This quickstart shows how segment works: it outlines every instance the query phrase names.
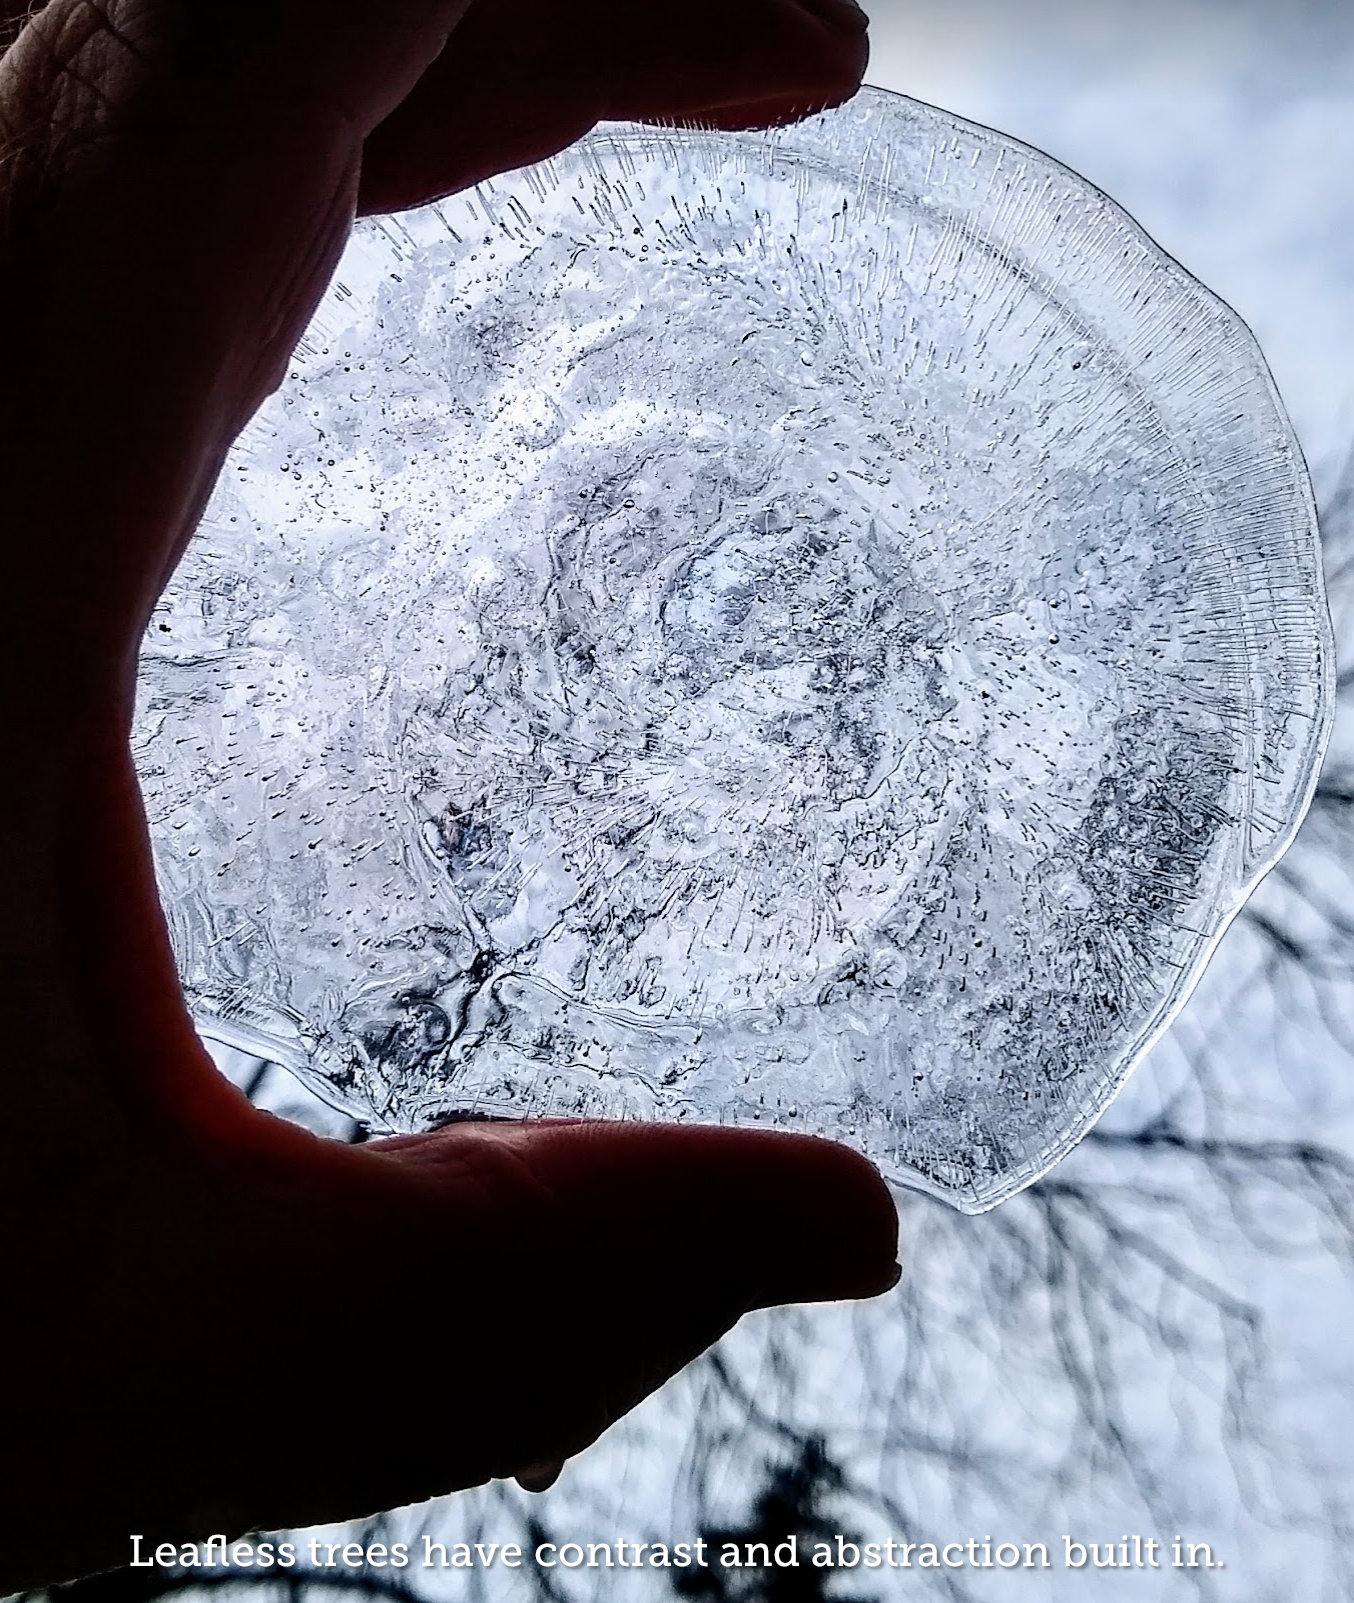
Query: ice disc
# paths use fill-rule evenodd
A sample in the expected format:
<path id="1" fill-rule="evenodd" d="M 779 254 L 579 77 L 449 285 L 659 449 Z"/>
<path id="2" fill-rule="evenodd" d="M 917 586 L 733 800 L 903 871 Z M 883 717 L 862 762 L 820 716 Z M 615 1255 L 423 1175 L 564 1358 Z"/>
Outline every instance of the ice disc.
<path id="1" fill-rule="evenodd" d="M 200 532 L 150 627 L 136 737 L 164 894 L 187 993 L 203 1032 L 279 1060 L 380 1129 L 423 1128 L 457 1115 L 562 1114 L 747 1122 L 817 1131 L 858 1145 L 895 1178 L 977 1211 L 1038 1176 L 1087 1130 L 1181 1003 L 1226 924 L 1290 838 L 1309 797 L 1328 721 L 1332 651 L 1310 485 L 1266 367 L 1248 330 L 1093 187 L 1040 153 L 936 110 L 872 90 L 847 107 L 785 132 L 733 135 L 608 126 L 560 157 L 430 208 L 360 227 L 287 378 L 234 451 Z"/>

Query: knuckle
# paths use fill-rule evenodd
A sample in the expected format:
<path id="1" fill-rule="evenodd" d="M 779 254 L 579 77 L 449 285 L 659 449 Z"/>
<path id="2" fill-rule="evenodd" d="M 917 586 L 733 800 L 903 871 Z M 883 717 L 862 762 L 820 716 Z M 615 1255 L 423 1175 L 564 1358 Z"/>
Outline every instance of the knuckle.
<path id="1" fill-rule="evenodd" d="M 148 74 L 150 9 L 138 0 L 54 0 L 30 17 L 0 61 L 0 197 L 7 219 L 48 202 L 79 175 L 82 161 L 93 150 L 128 133 L 128 109 L 136 105 L 135 87 Z"/>

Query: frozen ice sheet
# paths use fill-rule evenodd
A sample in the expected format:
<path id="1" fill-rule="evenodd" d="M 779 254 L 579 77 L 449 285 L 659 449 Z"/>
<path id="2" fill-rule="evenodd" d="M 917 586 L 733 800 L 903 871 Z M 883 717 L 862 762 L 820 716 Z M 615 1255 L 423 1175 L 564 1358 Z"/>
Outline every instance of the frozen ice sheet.
<path id="1" fill-rule="evenodd" d="M 378 1128 L 421 1128 L 461 1114 L 554 1113 L 752 1122 L 814 1130 L 857 1144 L 894 1176 L 977 1211 L 1035 1178 L 1083 1134 L 1178 1007 L 1226 923 L 1290 837 L 1308 798 L 1328 720 L 1331 645 L 1307 475 L 1261 357 L 1247 329 L 1091 186 L 1039 153 L 918 103 L 870 91 L 846 108 L 779 134 L 729 136 L 609 126 L 557 159 L 428 209 L 361 227 L 285 383 L 242 440 L 146 640 L 137 742 L 165 898 L 188 995 L 204 1032 L 284 1062 Z"/>

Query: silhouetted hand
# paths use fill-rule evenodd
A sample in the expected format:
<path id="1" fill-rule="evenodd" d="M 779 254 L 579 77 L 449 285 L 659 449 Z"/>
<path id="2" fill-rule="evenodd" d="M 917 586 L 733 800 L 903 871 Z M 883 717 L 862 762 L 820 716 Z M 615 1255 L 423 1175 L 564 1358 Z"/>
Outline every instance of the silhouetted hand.
<path id="1" fill-rule="evenodd" d="M 4 1289 L 0 1413 L 10 1489 L 0 1503 L 0 1591 L 127 1560 L 132 1530 L 156 1542 L 359 1515 L 514 1472 L 539 1481 L 754 1307 L 873 1294 L 894 1282 L 897 1218 L 888 1192 L 868 1163 L 824 1142 L 761 1133 L 562 1124 L 474 1126 L 354 1148 L 326 1142 L 253 1110 L 211 1066 L 187 1018 L 166 938 L 127 741 L 138 644 L 156 597 L 184 548 L 234 436 L 281 377 L 358 213 L 419 203 L 561 148 L 603 117 L 692 120 L 733 127 L 781 121 L 851 95 L 864 68 L 864 17 L 842 0 L 107 0 L 0 1 L 0 328 L 0 477 L 4 763 L 0 949 L 6 1001 L 0 1201 Z"/>

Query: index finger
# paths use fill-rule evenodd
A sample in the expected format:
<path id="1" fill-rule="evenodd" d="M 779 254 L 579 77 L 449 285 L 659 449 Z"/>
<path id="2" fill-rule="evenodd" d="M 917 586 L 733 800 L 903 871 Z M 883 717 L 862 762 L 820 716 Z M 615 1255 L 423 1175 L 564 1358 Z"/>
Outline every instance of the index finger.
<path id="1" fill-rule="evenodd" d="M 410 94 L 366 142 L 360 204 L 364 211 L 384 211 L 417 204 L 497 173 L 553 154 L 603 120 L 657 121 L 740 128 L 767 126 L 837 104 L 858 89 L 868 60 L 867 18 L 853 0 L 667 0 L 646 6 L 641 17 L 630 0 L 597 0 L 569 7 L 554 0 L 476 0 L 458 26 L 453 45 L 439 56 Z"/>
<path id="2" fill-rule="evenodd" d="M 156 597 L 191 532 L 235 434 L 278 380 L 343 248 L 357 205 L 404 205 L 563 146 L 603 115 L 772 121 L 850 93 L 863 66 L 862 28 L 851 0 L 658 0 L 643 8 L 608 0 L 563 9 L 553 0 L 477 0 L 467 17 L 466 0 L 388 0 L 378 15 L 355 0 L 291 0 L 271 6 L 203 0 L 48 0 L 0 61 L 0 124 L 10 158 L 0 170 L 0 289 L 5 307 L 24 307 L 5 332 L 8 381 L 0 409 L 0 448 L 9 507 L 19 534 L 3 577 L 16 652 L 55 632 L 80 639 L 60 668 L 91 696 L 114 674 L 129 705 L 137 644 Z"/>

